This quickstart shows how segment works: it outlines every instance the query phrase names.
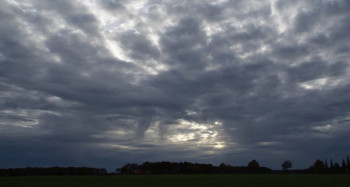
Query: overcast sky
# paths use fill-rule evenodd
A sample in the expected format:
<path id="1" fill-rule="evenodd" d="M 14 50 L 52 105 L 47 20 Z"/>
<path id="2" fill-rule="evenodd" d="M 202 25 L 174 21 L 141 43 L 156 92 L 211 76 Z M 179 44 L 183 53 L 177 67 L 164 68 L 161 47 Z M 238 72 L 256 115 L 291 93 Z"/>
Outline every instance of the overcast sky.
<path id="1" fill-rule="evenodd" d="M 1 0 L 0 19 L 0 168 L 36 166 L 78 166 L 103 167 L 113 170 L 128 162 L 161 161 L 185 161 L 218 164 L 224 162 L 233 165 L 246 165 L 251 159 L 257 159 L 261 165 L 280 170 L 281 163 L 287 159 L 292 160 L 294 168 L 307 168 L 318 158 L 338 161 L 350 154 L 350 53 L 350 1 L 344 0 L 197 0 L 55 0 Z"/>

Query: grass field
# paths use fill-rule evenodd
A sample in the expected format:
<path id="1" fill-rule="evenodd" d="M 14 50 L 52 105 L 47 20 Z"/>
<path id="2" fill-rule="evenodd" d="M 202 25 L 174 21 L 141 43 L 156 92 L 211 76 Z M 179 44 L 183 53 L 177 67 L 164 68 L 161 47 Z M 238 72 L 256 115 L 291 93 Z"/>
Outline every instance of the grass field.
<path id="1" fill-rule="evenodd" d="M 338 187 L 350 187 L 350 175 L 297 175 L 257 174 L 243 175 L 233 174 L 218 175 L 213 175 L 147 175 L 125 176 L 46 176 L 24 177 L 0 177 L 0 187 L 96 187 L 135 187 L 145 187 L 149 186 L 155 187 L 166 186 L 181 187 L 186 186 L 193 187 L 218 186 L 216 187 L 233 186 L 243 186 L 248 187 L 252 186 L 287 187 L 324 187 L 329 187 L 333 186 Z"/>

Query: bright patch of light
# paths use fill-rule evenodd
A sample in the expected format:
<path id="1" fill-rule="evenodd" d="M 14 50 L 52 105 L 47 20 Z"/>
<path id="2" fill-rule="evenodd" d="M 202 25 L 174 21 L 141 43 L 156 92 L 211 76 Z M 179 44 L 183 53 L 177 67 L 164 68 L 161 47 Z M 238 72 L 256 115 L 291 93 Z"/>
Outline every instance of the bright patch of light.
<path id="1" fill-rule="evenodd" d="M 269 146 L 278 145 L 282 143 L 280 142 L 276 142 L 272 141 L 272 142 L 267 141 L 265 142 L 259 142 L 258 145 L 263 146 Z"/>
<path id="2" fill-rule="evenodd" d="M 186 114 L 189 115 L 197 115 L 197 112 L 195 111 L 186 111 Z"/>
<path id="3" fill-rule="evenodd" d="M 47 98 L 48 101 L 53 103 L 57 103 L 62 102 L 62 99 L 59 97 L 55 96 L 51 96 Z"/>
<path id="4" fill-rule="evenodd" d="M 258 50 L 257 52 L 261 54 L 265 54 L 270 52 L 273 50 L 267 45 L 262 45 Z"/>
<path id="5" fill-rule="evenodd" d="M 107 38 L 105 38 L 106 47 L 109 49 L 114 57 L 120 59 L 124 61 L 131 61 L 133 60 L 126 55 L 126 54 L 118 44 L 118 43 Z"/>
<path id="6" fill-rule="evenodd" d="M 195 130 L 204 130 L 208 129 L 208 126 L 210 125 L 196 123 L 196 122 L 184 120 L 183 119 L 179 119 L 181 120 L 178 120 L 179 124 L 179 127 L 184 129 Z"/>
<path id="7" fill-rule="evenodd" d="M 226 143 L 223 136 L 224 135 L 224 131 L 221 126 L 221 122 L 217 122 L 213 124 L 208 124 L 198 123 L 191 121 L 181 119 L 177 121 L 179 123 L 168 125 L 162 125 L 158 122 L 153 123 L 149 127 L 144 133 L 143 142 L 146 143 L 161 146 L 168 146 L 172 145 L 181 146 L 187 147 L 191 149 L 197 147 L 207 148 L 220 149 L 226 147 Z"/>
<path id="8" fill-rule="evenodd" d="M 136 147 L 124 145 L 113 143 L 100 143 L 102 144 L 98 144 L 100 148 L 101 147 L 109 149 L 115 149 L 130 150 L 136 150 L 141 149 Z"/>
<path id="9" fill-rule="evenodd" d="M 56 112 L 45 110 L 39 110 L 31 109 L 33 110 L 25 109 L 20 109 L 16 110 L 5 110 L 0 112 L 0 116 L 3 120 L 0 120 L 0 125 L 7 125 L 25 128 L 33 128 L 39 124 L 39 116 L 45 114 L 49 114 L 59 116 L 60 114 Z"/>
<path id="10" fill-rule="evenodd" d="M 122 5 L 126 6 L 126 10 L 119 10 L 122 11 L 126 11 L 121 14 L 115 14 L 107 10 L 102 7 L 97 6 L 98 4 L 93 1 L 84 1 L 85 6 L 94 14 L 100 24 L 101 32 L 100 34 L 103 36 L 103 41 L 105 45 L 109 50 L 114 57 L 121 60 L 137 65 L 144 69 L 144 73 L 148 74 L 155 75 L 162 71 L 167 71 L 167 66 L 162 64 L 151 59 L 148 59 L 146 63 L 144 61 L 140 62 L 132 58 L 123 48 L 120 43 L 117 39 L 120 34 L 131 31 L 146 36 L 152 43 L 156 47 L 160 50 L 158 32 L 162 32 L 167 25 L 169 21 L 166 17 L 159 22 L 155 22 L 147 16 L 151 13 L 150 9 L 153 7 L 157 7 L 157 4 L 151 4 L 146 1 L 129 1 Z M 160 14 L 166 14 L 162 8 L 158 8 Z"/>
<path id="11" fill-rule="evenodd" d="M 215 1 L 211 1 L 210 4 L 215 5 L 221 5 L 228 2 L 228 0 L 213 0 Z"/>
<path id="12" fill-rule="evenodd" d="M 220 122 L 216 122 L 212 125 L 208 124 L 197 123 L 193 121 L 189 121 L 182 119 L 178 120 L 178 124 L 174 124 L 168 127 L 167 131 L 168 133 L 167 138 L 170 143 L 175 144 L 186 144 L 190 146 L 204 147 L 208 147 L 220 149 L 224 148 L 227 144 L 222 140 L 223 130 L 220 126 L 221 124 Z"/>
<path id="13" fill-rule="evenodd" d="M 146 72 L 149 74 L 153 75 L 157 75 L 159 72 L 166 71 L 168 70 L 168 66 L 164 64 L 162 64 L 154 60 L 149 60 L 148 62 L 147 60 L 147 65 L 143 65 L 142 67 L 145 71 Z"/>
<path id="14" fill-rule="evenodd" d="M 134 24 L 132 20 L 129 20 L 125 22 L 121 22 L 120 20 L 121 18 L 110 13 L 95 5 L 96 4 L 92 1 L 84 1 L 84 4 L 86 8 L 90 9 L 90 12 L 94 14 L 100 24 L 101 32 L 100 34 L 103 36 L 104 42 L 106 47 L 107 47 L 114 57 L 126 61 L 131 61 L 116 41 L 114 41 L 113 36 L 113 31 L 117 31 L 119 32 L 127 30 L 131 28 L 133 28 Z"/>
<path id="15" fill-rule="evenodd" d="M 136 13 L 141 12 L 143 11 L 146 6 L 147 8 L 147 1 L 141 0 L 137 0 L 139 1 L 131 1 L 129 4 L 125 5 L 127 9 L 131 12 L 135 12 Z"/>
<path id="16" fill-rule="evenodd" d="M 75 106 L 80 105 L 78 104 L 80 103 L 66 100 L 64 100 L 62 98 L 55 96 L 50 96 L 46 98 L 46 101 L 57 106 L 66 107 Z"/>
<path id="17" fill-rule="evenodd" d="M 301 9 L 303 5 L 296 2 L 293 7 L 284 8 L 281 10 L 279 9 L 277 4 L 278 2 L 278 0 L 272 0 L 270 4 L 271 13 L 270 16 L 276 25 L 279 33 L 283 33 L 287 31 L 292 24 L 293 26 L 293 22 L 295 19 L 295 17 L 300 9 Z"/>
<path id="18" fill-rule="evenodd" d="M 332 129 L 332 125 L 328 124 L 324 126 L 318 126 L 313 128 L 314 130 L 318 130 L 319 131 L 324 132 L 328 131 Z"/>
<path id="19" fill-rule="evenodd" d="M 320 89 L 325 86 L 327 82 L 327 78 L 321 78 L 323 79 L 319 79 L 311 81 L 305 82 L 307 83 L 302 83 L 301 86 L 302 87 L 306 89 Z"/>
<path id="20" fill-rule="evenodd" d="M 161 49 L 159 42 L 159 39 L 160 41 L 159 35 L 154 32 L 152 32 L 149 34 L 149 38 L 152 43 L 152 44 L 158 48 L 158 50 L 162 50 Z"/>
<path id="21" fill-rule="evenodd" d="M 317 90 L 322 89 L 335 87 L 341 84 L 344 80 L 340 79 L 333 79 L 329 77 L 327 78 L 322 78 L 314 80 L 304 82 L 300 84 L 301 87 L 307 90 Z"/>
<path id="22" fill-rule="evenodd" d="M 132 137 L 135 133 L 134 131 L 130 129 L 125 129 L 120 128 L 106 132 L 102 134 L 97 134 L 92 136 L 93 138 L 104 139 L 118 139 Z"/>
<path id="23" fill-rule="evenodd" d="M 221 26 L 220 25 L 212 24 L 206 24 L 204 28 L 204 32 L 205 31 L 207 36 L 209 37 L 213 35 L 218 33 L 223 32 L 223 30 Z"/>
<path id="24" fill-rule="evenodd" d="M 224 148 L 226 146 L 225 142 L 216 142 L 216 145 L 214 145 L 215 148 L 220 149 Z"/>
<path id="25" fill-rule="evenodd" d="M 195 134 L 193 133 L 186 133 L 188 134 L 183 134 L 173 135 L 169 137 L 169 140 L 173 142 L 186 142 L 194 139 L 195 138 Z"/>

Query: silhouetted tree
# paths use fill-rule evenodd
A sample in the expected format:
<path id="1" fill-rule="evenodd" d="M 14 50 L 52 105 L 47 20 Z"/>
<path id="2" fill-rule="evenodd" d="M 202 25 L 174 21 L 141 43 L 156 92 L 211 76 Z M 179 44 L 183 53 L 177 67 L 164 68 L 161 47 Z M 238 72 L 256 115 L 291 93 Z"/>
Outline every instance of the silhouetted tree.
<path id="1" fill-rule="evenodd" d="M 347 159 L 346 163 L 347 161 L 347 173 L 349 173 L 350 171 L 350 159 L 348 155 L 346 161 Z"/>
<path id="2" fill-rule="evenodd" d="M 129 163 L 125 165 L 121 168 L 117 169 L 118 172 L 119 170 L 121 174 L 133 174 L 133 170 L 135 170 L 138 166 L 137 164 L 133 163 L 131 164 Z"/>
<path id="3" fill-rule="evenodd" d="M 325 173 L 326 171 L 325 164 L 322 162 L 324 161 L 322 161 L 318 159 L 318 161 L 317 159 L 313 165 L 309 167 L 308 171 L 314 173 Z"/>
<path id="4" fill-rule="evenodd" d="M 117 172 L 123 174 L 184 174 L 217 173 L 272 173 L 271 169 L 264 167 L 260 167 L 259 163 L 255 159 L 248 164 L 251 167 L 237 166 L 232 166 L 228 164 L 223 163 L 218 166 L 214 166 L 210 164 L 204 164 L 185 162 L 178 163 L 172 162 L 146 162 L 141 165 L 131 164 L 127 164 L 121 168 L 117 169 Z"/>
<path id="5" fill-rule="evenodd" d="M 289 171 L 287 170 L 292 167 L 292 162 L 288 160 L 286 160 L 281 164 L 283 165 L 281 165 L 283 170 L 285 171 Z"/>
<path id="6" fill-rule="evenodd" d="M 260 166 L 258 162 L 254 159 L 248 163 L 248 168 L 252 169 L 259 168 L 260 168 Z"/>
<path id="7" fill-rule="evenodd" d="M 329 169 L 328 163 L 327 159 L 325 159 L 324 164 L 325 164 L 325 168 L 328 169 Z"/>
<path id="8" fill-rule="evenodd" d="M 103 175 L 107 174 L 107 172 L 105 168 L 97 168 L 77 167 L 70 167 L 66 168 L 55 166 L 57 167 L 45 168 L 29 167 L 25 168 L 5 169 L 0 169 L 0 176 L 30 176 L 49 175 Z"/>
<path id="9" fill-rule="evenodd" d="M 330 167 L 328 168 L 332 169 L 334 166 L 332 158 L 330 161 Z"/>
<path id="10" fill-rule="evenodd" d="M 347 172 L 346 171 L 347 166 L 345 161 L 346 160 L 342 159 L 342 165 L 341 163 L 342 166 L 341 167 L 343 171 L 343 172 Z"/>
<path id="11" fill-rule="evenodd" d="M 342 173 L 342 169 L 339 164 L 340 163 L 335 162 L 334 165 L 332 172 L 333 173 Z"/>
<path id="12" fill-rule="evenodd" d="M 228 169 L 228 167 L 225 163 L 221 163 L 218 167 L 220 173 L 226 173 Z"/>

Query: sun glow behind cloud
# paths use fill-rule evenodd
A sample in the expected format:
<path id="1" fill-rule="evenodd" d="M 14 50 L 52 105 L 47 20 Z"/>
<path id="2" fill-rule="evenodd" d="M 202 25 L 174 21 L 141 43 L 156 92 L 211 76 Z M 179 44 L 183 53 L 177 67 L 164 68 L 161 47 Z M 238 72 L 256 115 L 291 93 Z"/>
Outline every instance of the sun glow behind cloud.
<path id="1" fill-rule="evenodd" d="M 225 148 L 226 144 L 224 140 L 225 134 L 220 122 L 214 122 L 214 124 L 201 123 L 197 123 L 193 121 L 183 120 L 185 119 L 179 119 L 176 124 L 171 124 L 160 126 L 159 127 L 159 123 L 155 123 L 148 128 L 145 132 L 145 138 L 146 142 L 151 142 L 162 145 L 182 145 L 188 147 L 196 148 L 203 147 L 219 149 Z"/>
<path id="2" fill-rule="evenodd" d="M 218 154 L 227 147 L 226 136 L 227 136 L 224 130 L 221 122 L 217 121 L 211 124 L 207 123 L 199 123 L 182 119 L 178 119 L 176 124 L 164 124 L 160 125 L 160 122 L 153 122 L 144 133 L 142 138 L 136 133 L 137 125 L 133 127 L 135 129 L 125 128 L 121 128 L 109 131 L 102 134 L 96 134 L 91 137 L 100 140 L 110 140 L 113 142 L 104 142 L 96 144 L 99 147 L 109 150 L 115 150 L 126 151 L 131 150 L 136 151 L 147 150 L 147 146 L 151 146 L 157 149 L 165 149 L 172 147 L 176 150 L 182 150 L 195 151 L 191 157 L 196 156 L 198 153 L 212 155 Z M 141 138 L 142 145 L 132 144 L 124 144 L 120 142 L 126 139 L 137 140 Z M 234 145 L 231 141 L 230 146 Z M 147 145 L 146 147 L 142 146 Z"/>

